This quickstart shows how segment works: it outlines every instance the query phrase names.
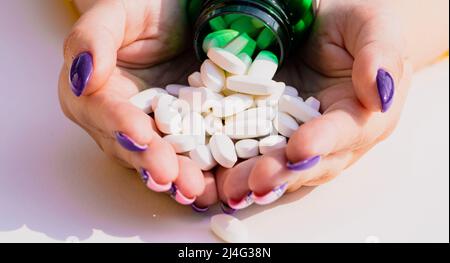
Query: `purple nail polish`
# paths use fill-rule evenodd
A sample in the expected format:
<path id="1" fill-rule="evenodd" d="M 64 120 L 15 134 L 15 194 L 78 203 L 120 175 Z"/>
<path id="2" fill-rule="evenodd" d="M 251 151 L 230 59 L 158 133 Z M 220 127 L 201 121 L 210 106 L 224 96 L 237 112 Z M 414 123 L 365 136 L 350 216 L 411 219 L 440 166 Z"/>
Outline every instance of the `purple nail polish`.
<path id="1" fill-rule="evenodd" d="M 234 209 L 230 207 L 225 203 L 221 202 L 220 206 L 222 210 L 225 214 L 231 215 L 234 214 L 237 210 Z"/>
<path id="2" fill-rule="evenodd" d="M 307 170 L 313 167 L 319 163 L 321 159 L 321 157 L 320 156 L 316 156 L 306 160 L 293 164 L 289 162 L 287 163 L 287 167 L 289 170 L 296 171 L 302 171 Z"/>
<path id="3" fill-rule="evenodd" d="M 137 152 L 141 152 L 145 151 L 148 147 L 147 145 L 140 145 L 133 141 L 131 138 L 124 134 L 120 132 L 115 132 L 116 139 L 119 143 L 121 146 L 130 151 Z"/>
<path id="4" fill-rule="evenodd" d="M 237 201 L 231 200 L 228 201 L 228 206 L 233 209 L 236 210 L 240 210 L 244 209 L 248 207 L 254 203 L 253 194 L 254 193 L 250 192 L 249 193 L 242 198 L 242 199 Z"/>
<path id="5" fill-rule="evenodd" d="M 144 184 L 147 184 L 148 180 L 150 176 L 148 172 L 146 170 L 142 169 L 141 169 L 139 173 L 141 179 Z"/>
<path id="6" fill-rule="evenodd" d="M 191 205 L 191 206 L 194 211 L 198 213 L 204 213 L 208 211 L 209 209 L 209 207 L 203 208 L 199 207 L 194 204 Z"/>
<path id="7" fill-rule="evenodd" d="M 168 194 L 173 198 L 174 198 L 176 194 L 177 188 L 175 184 L 172 184 L 171 188 L 169 189 Z"/>
<path id="8" fill-rule="evenodd" d="M 386 71 L 382 69 L 379 69 L 377 74 L 377 78 L 376 78 L 379 95 L 381 100 L 382 110 L 383 113 L 387 112 L 393 104 L 393 100 L 395 93 L 394 81 L 391 75 Z"/>
<path id="9" fill-rule="evenodd" d="M 288 186 L 288 183 L 285 183 L 280 186 L 275 188 L 270 192 L 263 196 L 258 196 L 254 194 L 253 195 L 252 197 L 257 204 L 262 205 L 266 205 L 270 204 L 274 202 L 283 196 L 287 190 Z"/>
<path id="10" fill-rule="evenodd" d="M 71 66 L 69 79 L 71 88 L 73 92 L 77 97 L 81 96 L 84 90 L 85 89 L 90 78 L 93 70 L 93 60 L 92 55 L 88 52 L 83 52 L 76 57 L 73 61 Z"/>

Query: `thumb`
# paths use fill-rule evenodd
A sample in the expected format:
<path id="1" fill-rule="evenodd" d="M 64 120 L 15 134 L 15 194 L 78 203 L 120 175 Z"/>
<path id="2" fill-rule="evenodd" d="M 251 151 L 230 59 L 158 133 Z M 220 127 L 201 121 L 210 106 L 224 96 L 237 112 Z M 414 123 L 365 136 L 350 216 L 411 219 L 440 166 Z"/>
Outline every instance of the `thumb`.
<path id="1" fill-rule="evenodd" d="M 70 71 L 69 75 L 70 86 L 73 92 L 76 96 L 89 95 L 93 93 L 104 85 L 112 73 L 116 65 L 117 51 L 123 42 L 125 31 L 126 11 L 121 1 L 98 1 L 95 5 L 84 14 L 74 26 L 71 32 L 66 39 L 64 45 L 64 53 L 65 65 Z"/>
<path id="2" fill-rule="evenodd" d="M 391 15 L 389 19 L 380 15 L 363 24 L 359 31 L 355 42 L 354 49 L 350 51 L 354 58 L 352 79 L 356 95 L 363 106 L 367 109 L 373 112 L 387 112 L 395 101 L 395 88 L 402 78 L 403 66 L 403 40 L 399 30 L 396 30 L 394 22 Z"/>

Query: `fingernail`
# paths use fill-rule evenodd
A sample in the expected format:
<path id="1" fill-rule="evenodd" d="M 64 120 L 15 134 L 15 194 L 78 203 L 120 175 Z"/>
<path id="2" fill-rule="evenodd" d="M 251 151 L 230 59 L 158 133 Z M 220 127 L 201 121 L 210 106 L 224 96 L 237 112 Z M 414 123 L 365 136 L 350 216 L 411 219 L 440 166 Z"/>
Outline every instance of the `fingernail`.
<path id="1" fill-rule="evenodd" d="M 93 62 L 92 55 L 88 52 L 83 52 L 76 57 L 73 61 L 70 71 L 70 85 L 73 92 L 77 97 L 81 96 L 84 90 L 85 89 L 90 78 L 93 70 Z"/>
<path id="2" fill-rule="evenodd" d="M 223 202 L 221 202 L 220 206 L 223 212 L 226 214 L 230 215 L 234 214 L 237 210 L 234 209 L 228 206 L 229 205 Z"/>
<path id="3" fill-rule="evenodd" d="M 289 162 L 287 163 L 287 167 L 289 170 L 296 171 L 300 171 L 307 170 L 313 167 L 319 163 L 321 159 L 321 157 L 320 156 L 316 156 L 306 160 L 293 164 Z"/>
<path id="4" fill-rule="evenodd" d="M 147 170 L 142 168 L 140 171 L 140 175 L 142 180 L 146 185 L 148 188 L 156 192 L 166 192 L 170 190 L 172 186 L 172 183 L 170 183 L 163 185 L 156 183 L 153 179 L 151 175 Z"/>
<path id="5" fill-rule="evenodd" d="M 394 81 L 391 75 L 386 71 L 382 69 L 379 69 L 377 75 L 377 84 L 379 95 L 381 100 L 382 110 L 383 114 L 389 110 L 393 103 L 393 99 L 395 94 L 395 87 Z"/>
<path id="6" fill-rule="evenodd" d="M 233 200 L 230 199 L 228 202 L 228 206 L 233 209 L 235 210 L 239 210 L 244 209 L 248 207 L 254 203 L 254 200 L 252 196 L 252 192 L 250 192 L 240 200 L 237 201 Z"/>
<path id="7" fill-rule="evenodd" d="M 148 147 L 147 145 L 140 145 L 135 142 L 128 136 L 121 132 L 115 132 L 116 139 L 119 143 L 121 146 L 130 151 L 137 152 L 141 152 L 145 151 Z"/>
<path id="8" fill-rule="evenodd" d="M 288 187 L 288 183 L 284 183 L 284 184 L 280 186 L 275 188 L 270 192 L 263 196 L 258 196 L 254 194 L 253 193 L 252 197 L 257 204 L 260 205 L 266 205 L 270 204 L 274 202 L 283 196 L 286 191 Z"/>
<path id="9" fill-rule="evenodd" d="M 203 208 L 199 207 L 194 204 L 191 205 L 191 206 L 194 211 L 198 213 L 204 213 L 208 211 L 209 209 L 209 207 Z"/>
<path id="10" fill-rule="evenodd" d="M 187 197 L 179 190 L 175 184 L 172 184 L 172 186 L 170 190 L 171 196 L 174 200 L 180 204 L 185 205 L 191 205 L 195 202 L 196 198 L 197 197 L 189 198 Z"/>

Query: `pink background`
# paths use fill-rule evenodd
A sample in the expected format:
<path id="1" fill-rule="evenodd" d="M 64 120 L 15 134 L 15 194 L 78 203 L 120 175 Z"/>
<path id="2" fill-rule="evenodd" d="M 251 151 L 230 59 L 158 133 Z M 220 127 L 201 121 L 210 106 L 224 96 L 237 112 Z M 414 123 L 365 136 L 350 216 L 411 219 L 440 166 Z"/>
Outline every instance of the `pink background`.
<path id="1" fill-rule="evenodd" d="M 189 208 L 179 206 L 166 196 L 148 191 L 133 172 L 125 170 L 104 157 L 95 144 L 83 131 L 66 119 L 60 111 L 56 92 L 58 71 L 62 63 L 62 47 L 63 39 L 74 19 L 61 0 L 55 0 L 2 0 L 0 11 L 0 80 L 2 93 L 0 97 L 0 242 L 15 241 L 80 241 L 212 242 L 219 241 L 210 232 L 208 226 L 209 216 L 219 212 L 217 206 L 208 215 L 196 215 Z M 265 207 L 255 206 L 236 215 L 249 227 L 251 241 L 264 242 L 302 242 L 349 241 L 354 242 L 449 241 L 449 121 L 449 69 L 447 60 L 416 75 L 411 93 L 398 129 L 388 141 L 382 143 L 336 180 L 322 187 L 305 189 L 285 197 L 276 205 Z"/>

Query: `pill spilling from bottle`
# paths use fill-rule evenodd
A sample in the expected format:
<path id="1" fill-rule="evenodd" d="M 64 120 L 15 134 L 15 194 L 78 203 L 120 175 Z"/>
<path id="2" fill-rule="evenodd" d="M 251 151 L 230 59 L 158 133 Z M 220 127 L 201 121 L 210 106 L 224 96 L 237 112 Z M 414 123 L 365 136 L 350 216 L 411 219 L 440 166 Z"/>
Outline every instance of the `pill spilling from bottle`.
<path id="1" fill-rule="evenodd" d="M 320 102 L 312 96 L 305 101 L 300 97 L 297 89 L 272 79 L 278 69 L 278 60 L 275 54 L 267 50 L 261 50 L 254 56 L 257 47 L 254 40 L 247 34 L 224 28 L 214 32 L 205 38 L 204 45 L 208 58 L 203 63 L 199 71 L 191 74 L 188 79 L 189 86 L 170 84 L 164 88 L 153 88 L 143 91 L 131 98 L 130 102 L 148 114 L 153 113 L 157 129 L 164 135 L 164 140 L 171 144 L 176 153 L 188 156 L 204 171 L 212 170 L 218 165 L 230 169 L 240 160 L 252 158 L 276 150 L 285 148 L 289 139 L 302 124 L 320 116 Z"/>

